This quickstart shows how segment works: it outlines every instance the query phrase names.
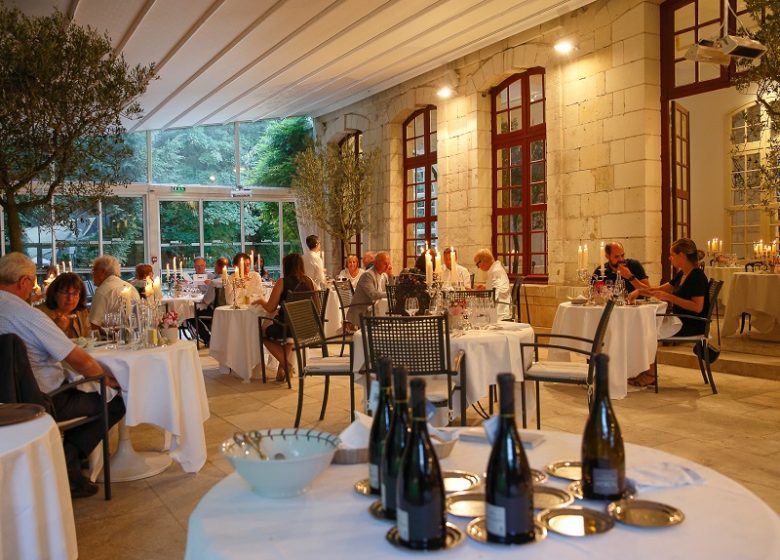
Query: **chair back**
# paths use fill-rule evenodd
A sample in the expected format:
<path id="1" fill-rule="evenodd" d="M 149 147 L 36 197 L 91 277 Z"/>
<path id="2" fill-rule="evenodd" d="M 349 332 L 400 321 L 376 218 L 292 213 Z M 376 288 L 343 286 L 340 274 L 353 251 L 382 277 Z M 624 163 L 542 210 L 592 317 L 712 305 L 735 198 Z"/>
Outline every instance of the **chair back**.
<path id="1" fill-rule="evenodd" d="M 347 308 L 352 305 L 353 291 L 351 283 L 348 281 L 336 281 L 335 284 L 336 292 L 339 302 L 339 306 L 343 321 L 347 320 L 346 319 Z"/>
<path id="2" fill-rule="evenodd" d="M 306 291 L 290 291 L 287 295 L 287 301 L 298 301 L 308 299 L 314 303 L 320 322 L 324 324 L 327 302 L 329 295 L 329 289 L 326 288 L 322 290 Z"/>
<path id="3" fill-rule="evenodd" d="M 215 307 L 223 306 L 227 304 L 225 293 L 225 287 L 215 287 Z"/>
<path id="4" fill-rule="evenodd" d="M 312 298 L 308 297 L 294 301 L 288 300 L 282 303 L 282 307 L 290 333 L 294 341 L 296 351 L 312 347 L 322 348 L 323 356 L 327 356 L 327 346 L 318 313 Z"/>
<path id="5" fill-rule="evenodd" d="M 18 335 L 10 333 L 0 335 L 0 354 L 3 358 L 0 362 L 0 402 L 9 403 L 28 403 L 41 405 L 51 414 L 53 414 L 52 400 L 44 393 L 40 389 L 30 363 L 25 343 Z"/>
<path id="6" fill-rule="evenodd" d="M 490 301 L 495 301 L 495 288 L 490 289 L 480 290 L 452 290 L 443 292 L 446 302 L 462 300 L 469 298 L 484 299 Z"/>
<path id="7" fill-rule="evenodd" d="M 753 272 L 757 270 L 761 270 L 765 269 L 764 263 L 760 261 L 753 261 L 745 264 L 744 268 L 746 272 Z"/>
<path id="8" fill-rule="evenodd" d="M 391 357 L 394 366 L 405 366 L 411 375 L 419 376 L 443 374 L 452 371 L 449 339 L 448 320 L 447 315 L 412 316 L 363 316 L 361 322 L 366 362 L 366 366 L 369 372 L 376 372 L 379 357 Z"/>
<path id="9" fill-rule="evenodd" d="M 717 306 L 718 297 L 724 283 L 723 281 L 719 281 L 714 279 L 710 279 L 708 287 L 708 308 L 705 326 L 704 335 L 705 337 L 709 337 L 709 332 L 712 320 L 712 316 Z"/>
<path id="10" fill-rule="evenodd" d="M 425 315 L 430 305 L 430 297 L 425 284 L 408 283 L 404 284 L 386 285 L 386 290 L 388 297 L 388 310 L 391 315 L 397 315 L 406 316 L 408 315 L 405 309 L 406 300 L 411 297 L 417 298 L 419 305 L 417 315 Z"/>

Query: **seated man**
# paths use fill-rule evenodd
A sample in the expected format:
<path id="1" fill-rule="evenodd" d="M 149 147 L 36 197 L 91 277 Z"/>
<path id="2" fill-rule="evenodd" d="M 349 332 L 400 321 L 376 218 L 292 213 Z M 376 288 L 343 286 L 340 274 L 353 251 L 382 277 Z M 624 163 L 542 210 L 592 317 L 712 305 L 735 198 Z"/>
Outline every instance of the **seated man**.
<path id="1" fill-rule="evenodd" d="M 647 288 L 650 286 L 647 274 L 639 261 L 632 259 L 626 259 L 623 245 L 618 242 L 610 242 L 605 245 L 604 249 L 607 259 L 603 266 L 597 267 L 592 276 L 591 282 L 598 280 L 603 273 L 605 280 L 610 280 L 613 282 L 620 276 L 624 279 L 627 294 L 632 292 L 640 288 Z"/>
<path id="2" fill-rule="evenodd" d="M 140 302 L 140 296 L 136 288 L 120 278 L 120 266 L 118 260 L 112 256 L 105 255 L 96 258 L 93 262 L 92 269 L 93 282 L 97 286 L 90 310 L 89 319 L 94 328 L 102 327 L 106 313 L 118 312 L 123 302 L 122 291 L 129 287 L 129 299 Z"/>
<path id="3" fill-rule="evenodd" d="M 192 276 L 192 280 L 194 284 L 199 290 L 201 293 L 205 294 L 207 290 L 209 282 L 214 278 L 214 274 L 206 272 L 206 260 L 202 257 L 196 257 L 194 260 L 194 267 L 195 271 Z"/>
<path id="4" fill-rule="evenodd" d="M 88 377 L 108 373 L 107 385 L 118 389 L 118 384 L 110 372 L 90 355 L 70 341 L 58 326 L 41 311 L 27 304 L 35 280 L 35 266 L 28 256 L 13 251 L 0 259 L 0 334 L 14 333 L 24 341 L 35 378 L 41 391 L 48 393 L 60 387 L 68 379 L 60 362 L 64 361 L 76 372 Z M 96 422 L 91 422 L 65 432 L 63 442 L 71 493 L 74 498 L 90 496 L 97 492 L 98 487 L 87 479 L 81 471 L 81 461 L 87 457 L 102 439 L 102 426 Z M 82 416 L 90 416 L 98 414 L 103 403 L 98 393 L 73 390 L 58 394 L 52 399 L 55 419 L 60 421 Z M 117 394 L 108 404 L 109 425 L 113 425 L 124 416 L 125 408 L 121 395 Z"/>
<path id="5" fill-rule="evenodd" d="M 390 268 L 390 255 L 386 252 L 379 252 L 376 256 L 372 267 L 362 275 L 353 294 L 352 303 L 348 311 L 346 319 L 350 323 L 355 327 L 359 328 L 360 322 L 360 316 L 368 310 L 376 301 L 386 297 L 386 284 L 388 280 L 387 272 Z"/>
<path id="6" fill-rule="evenodd" d="M 363 255 L 362 260 L 364 270 L 368 270 L 369 268 L 373 267 L 375 256 L 374 252 L 370 251 L 366 251 Z"/>
<path id="7" fill-rule="evenodd" d="M 219 257 L 215 263 L 214 272 L 211 279 L 205 281 L 207 289 L 200 305 L 199 303 L 201 309 L 205 309 L 210 306 L 213 307 L 217 307 L 220 305 L 224 305 L 226 300 L 221 302 L 216 301 L 216 288 L 224 288 L 223 283 L 223 271 L 226 271 L 229 265 L 229 260 L 225 257 Z"/>
<path id="8" fill-rule="evenodd" d="M 471 277 L 468 269 L 456 262 L 457 270 L 453 272 L 452 269 L 452 255 L 454 252 L 457 260 L 457 253 L 450 247 L 448 247 L 444 250 L 443 257 L 445 268 L 442 275 L 442 283 L 449 283 L 453 286 L 460 282 L 466 288 L 471 288 Z"/>
<path id="9" fill-rule="evenodd" d="M 477 284 L 474 289 L 495 289 L 497 319 L 500 321 L 511 317 L 510 303 L 511 299 L 511 285 L 509 281 L 508 276 L 501 262 L 496 260 L 490 250 L 486 249 L 481 249 L 475 254 L 474 261 L 477 268 L 487 273 L 486 284 Z"/>
<path id="10" fill-rule="evenodd" d="M 238 268 L 242 261 L 243 265 L 242 275 L 244 279 L 244 287 L 238 289 L 239 303 L 248 303 L 264 295 L 264 289 L 261 277 L 258 272 L 251 270 L 252 266 L 249 254 L 241 252 L 235 255 L 233 259 L 233 265 Z M 225 286 L 225 295 L 227 303 L 232 304 L 234 296 L 234 286 L 232 281 Z M 236 278 L 237 274 L 235 271 L 230 280 Z M 246 298 L 244 301 L 240 301 L 242 297 Z"/>
<path id="11" fill-rule="evenodd" d="M 229 262 L 226 257 L 219 257 L 216 262 L 213 273 L 207 273 L 208 278 L 204 282 L 205 292 L 201 302 L 195 304 L 200 312 L 205 316 L 199 317 L 197 321 L 193 318 L 187 319 L 186 322 L 191 332 L 196 332 L 205 345 L 210 345 L 210 327 L 211 329 L 213 311 L 216 307 L 226 304 L 223 291 L 221 301 L 217 301 L 217 289 L 223 288 L 223 271 L 227 269 Z"/>

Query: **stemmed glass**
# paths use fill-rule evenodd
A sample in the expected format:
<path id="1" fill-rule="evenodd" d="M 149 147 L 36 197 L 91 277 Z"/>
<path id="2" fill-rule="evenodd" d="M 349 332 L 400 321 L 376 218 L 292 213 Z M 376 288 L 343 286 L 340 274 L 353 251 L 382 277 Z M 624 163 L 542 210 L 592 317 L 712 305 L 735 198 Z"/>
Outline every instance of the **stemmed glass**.
<path id="1" fill-rule="evenodd" d="M 419 303 L 417 297 L 408 297 L 405 301 L 404 308 L 405 306 L 405 310 L 409 316 L 415 316 L 419 310 Z"/>
<path id="2" fill-rule="evenodd" d="M 117 338 L 118 330 L 120 327 L 120 318 L 118 313 L 111 312 L 107 312 L 104 317 L 103 327 L 107 331 L 110 343 L 106 347 L 109 349 L 116 349 L 117 345 Z"/>

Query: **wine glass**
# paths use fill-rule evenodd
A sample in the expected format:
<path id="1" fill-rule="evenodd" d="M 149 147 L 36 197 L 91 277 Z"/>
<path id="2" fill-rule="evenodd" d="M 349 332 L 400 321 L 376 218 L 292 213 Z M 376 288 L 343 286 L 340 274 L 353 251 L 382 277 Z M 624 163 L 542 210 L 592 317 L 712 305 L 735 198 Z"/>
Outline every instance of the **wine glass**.
<path id="1" fill-rule="evenodd" d="M 104 317 L 103 326 L 108 335 L 109 343 L 106 347 L 109 349 L 116 349 L 116 330 L 119 326 L 119 314 L 112 312 L 107 312 Z"/>
<path id="2" fill-rule="evenodd" d="M 405 301 L 404 308 L 405 306 L 405 310 L 409 316 L 415 316 L 419 310 L 419 303 L 417 297 L 408 297 Z"/>

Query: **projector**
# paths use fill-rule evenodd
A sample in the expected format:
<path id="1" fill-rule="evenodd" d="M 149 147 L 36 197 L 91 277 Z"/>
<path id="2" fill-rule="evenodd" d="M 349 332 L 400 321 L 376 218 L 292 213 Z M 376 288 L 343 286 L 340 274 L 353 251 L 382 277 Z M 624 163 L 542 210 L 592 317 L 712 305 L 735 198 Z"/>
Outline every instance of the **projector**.
<path id="1" fill-rule="evenodd" d="M 724 54 L 734 57 L 738 57 L 757 60 L 763 56 L 767 49 L 763 44 L 758 41 L 744 37 L 727 35 L 720 39 L 720 47 Z"/>
<path id="2" fill-rule="evenodd" d="M 689 47 L 685 55 L 685 59 L 697 62 L 710 63 L 717 64 L 725 66 L 729 65 L 731 60 L 730 56 L 726 54 L 718 48 L 714 46 L 712 41 L 704 40 L 700 40 L 699 44 L 694 44 Z"/>

